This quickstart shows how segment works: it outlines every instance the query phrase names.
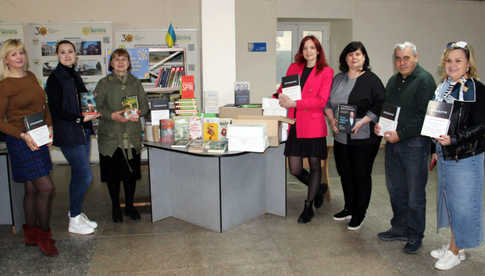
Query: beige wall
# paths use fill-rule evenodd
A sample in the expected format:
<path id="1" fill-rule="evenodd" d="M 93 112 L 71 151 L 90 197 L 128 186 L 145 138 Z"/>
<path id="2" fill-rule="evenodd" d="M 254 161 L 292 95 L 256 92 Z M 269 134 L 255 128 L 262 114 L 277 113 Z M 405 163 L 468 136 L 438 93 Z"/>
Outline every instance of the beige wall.
<path id="1" fill-rule="evenodd" d="M 113 29 L 132 27 L 141 28 L 155 28 L 157 27 L 166 28 L 170 22 L 177 28 L 200 28 L 200 0 L 119 0 L 115 1 L 111 0 L 89 0 L 77 1 L 55 0 L 0 0 L 1 20 L 7 22 L 58 22 L 81 21 L 109 21 L 113 22 Z"/>

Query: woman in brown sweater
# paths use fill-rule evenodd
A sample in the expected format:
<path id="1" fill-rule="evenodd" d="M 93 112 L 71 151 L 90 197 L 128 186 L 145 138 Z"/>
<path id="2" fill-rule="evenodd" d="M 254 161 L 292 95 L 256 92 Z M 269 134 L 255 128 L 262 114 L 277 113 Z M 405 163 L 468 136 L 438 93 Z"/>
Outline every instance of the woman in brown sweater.
<path id="1" fill-rule="evenodd" d="M 41 113 L 49 128 L 50 133 L 52 137 L 52 123 L 46 102 L 45 94 L 33 73 L 28 70 L 28 60 L 25 48 L 21 41 L 16 39 L 8 39 L 0 49 L 0 131 L 7 134 L 6 139 L 14 182 L 23 182 L 25 186 L 24 207 L 25 223 L 23 227 L 24 231 L 24 241 L 26 245 L 37 245 L 46 256 L 59 255 L 51 235 L 49 224 L 51 203 L 55 187 L 49 175 L 52 165 L 47 145 L 39 147 L 26 131 L 23 121 L 26 116 Z"/>

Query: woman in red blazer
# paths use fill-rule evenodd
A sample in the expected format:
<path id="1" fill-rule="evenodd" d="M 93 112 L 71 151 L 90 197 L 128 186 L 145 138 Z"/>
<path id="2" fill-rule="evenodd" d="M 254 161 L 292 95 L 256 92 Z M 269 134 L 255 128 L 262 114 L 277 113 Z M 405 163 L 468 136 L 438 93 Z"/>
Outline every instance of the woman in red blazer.
<path id="1" fill-rule="evenodd" d="M 325 55 L 320 43 L 316 37 L 311 35 L 303 38 L 300 44 L 298 52 L 295 57 L 295 62 L 289 66 L 286 76 L 298 74 L 300 78 L 300 83 L 303 99 L 294 101 L 284 94 L 281 94 L 281 86 L 278 92 L 280 106 L 288 109 L 288 117 L 296 119 L 295 125 L 290 126 L 288 138 L 285 148 L 285 156 L 288 157 L 290 172 L 308 187 L 307 199 L 305 201 L 304 209 L 298 219 L 298 223 L 308 223 L 314 215 L 313 210 L 313 203 L 317 209 L 322 206 L 324 193 L 327 185 L 321 184 L 321 160 L 327 159 L 327 147 L 326 142 L 327 128 L 324 115 L 324 108 L 329 97 L 333 75 L 333 71 L 326 62 Z M 303 168 L 303 157 L 308 157 L 310 165 L 310 173 Z"/>

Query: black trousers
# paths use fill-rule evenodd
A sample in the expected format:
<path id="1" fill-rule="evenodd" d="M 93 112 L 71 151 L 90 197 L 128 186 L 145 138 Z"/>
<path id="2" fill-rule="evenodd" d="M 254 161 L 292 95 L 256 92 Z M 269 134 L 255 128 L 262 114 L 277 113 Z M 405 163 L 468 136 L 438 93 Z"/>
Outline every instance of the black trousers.
<path id="1" fill-rule="evenodd" d="M 370 201 L 372 188 L 372 180 L 371 175 L 374 161 L 378 151 L 380 143 L 376 143 L 359 145 L 350 145 L 344 144 L 334 141 L 334 153 L 337 170 L 341 179 L 341 181 L 345 203 L 345 209 L 349 210 L 353 216 L 364 218 Z"/>

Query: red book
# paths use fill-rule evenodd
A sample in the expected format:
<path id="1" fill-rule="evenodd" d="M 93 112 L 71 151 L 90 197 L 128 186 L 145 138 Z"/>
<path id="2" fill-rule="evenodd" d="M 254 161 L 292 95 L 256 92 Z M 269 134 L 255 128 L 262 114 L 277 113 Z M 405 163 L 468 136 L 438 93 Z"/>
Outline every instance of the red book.
<path id="1" fill-rule="evenodd" d="M 181 77 L 181 98 L 184 99 L 193 99 L 194 97 L 194 76 L 192 75 L 186 75 Z"/>
<path id="2" fill-rule="evenodd" d="M 160 83 L 159 84 L 162 72 L 162 67 L 159 71 L 159 73 L 155 82 L 155 86 L 154 86 L 155 88 L 159 87 Z"/>

